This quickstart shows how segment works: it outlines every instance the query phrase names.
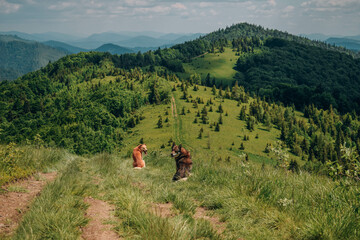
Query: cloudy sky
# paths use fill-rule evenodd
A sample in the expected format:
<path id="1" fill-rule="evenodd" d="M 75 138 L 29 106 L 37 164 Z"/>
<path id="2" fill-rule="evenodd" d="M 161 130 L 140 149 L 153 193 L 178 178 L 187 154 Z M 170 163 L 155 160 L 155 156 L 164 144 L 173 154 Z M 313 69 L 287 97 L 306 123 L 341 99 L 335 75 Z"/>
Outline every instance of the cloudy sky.
<path id="1" fill-rule="evenodd" d="M 50 31 L 81 35 L 104 32 L 135 31 L 184 32 L 199 32 L 204 33 L 228 26 L 234 23 L 247 22 L 296 34 L 305 33 L 319 33 L 335 35 L 360 35 L 360 0 L 257 0 L 253 1 L 239 0 L 180 0 L 176 1 L 170 0 L 38 0 L 0 0 L 0 31 L 21 31 L 29 33 L 40 33 Z"/>

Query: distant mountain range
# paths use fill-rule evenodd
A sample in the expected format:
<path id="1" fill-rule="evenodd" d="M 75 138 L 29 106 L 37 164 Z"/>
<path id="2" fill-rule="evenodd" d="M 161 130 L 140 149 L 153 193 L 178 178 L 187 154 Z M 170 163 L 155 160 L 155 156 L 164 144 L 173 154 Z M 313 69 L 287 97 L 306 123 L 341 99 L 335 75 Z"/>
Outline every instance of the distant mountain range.
<path id="1" fill-rule="evenodd" d="M 333 44 L 337 46 L 342 46 L 350 50 L 356 51 L 360 51 L 360 40 L 353 39 L 347 38 L 330 38 L 325 41 L 328 43 Z"/>
<path id="2" fill-rule="evenodd" d="M 27 40 L 22 39 L 16 36 L 0 35 L 0 80 L 11 80 L 21 76 L 26 73 L 36 70 L 47 65 L 49 61 L 53 62 L 64 56 L 69 53 L 63 50 L 54 48 L 38 42 Z"/>
<path id="3" fill-rule="evenodd" d="M 155 50 L 158 48 L 170 47 L 176 44 L 195 39 L 202 35 L 200 33 L 192 34 L 183 34 L 169 33 L 167 34 L 149 31 L 140 33 L 134 32 L 110 33 L 110 32 L 95 34 L 85 38 L 59 33 L 52 32 L 36 34 L 31 34 L 14 31 L 8 32 L 0 32 L 0 80 L 12 80 L 17 78 L 28 72 L 33 71 L 45 66 L 50 61 L 55 61 L 66 55 L 75 53 L 93 51 L 104 52 L 108 52 L 112 54 L 118 54 L 144 52 L 151 50 Z"/>
<path id="4" fill-rule="evenodd" d="M 355 51 L 360 51 L 360 35 L 352 36 L 331 35 L 318 34 L 302 34 L 300 35 L 308 38 L 312 40 L 316 40 L 323 41 L 330 44 L 347 48 L 347 49 Z"/>
<path id="5" fill-rule="evenodd" d="M 9 31 L 7 32 L 0 32 L 0 35 L 14 35 L 27 40 L 42 42 L 48 45 L 61 45 L 63 44 L 53 42 L 60 42 L 85 50 L 94 50 L 105 44 L 109 43 L 121 46 L 127 48 L 136 48 L 144 50 L 148 50 L 155 49 L 159 47 L 169 47 L 173 45 L 196 39 L 197 38 L 205 34 L 197 33 L 185 33 L 181 34 L 177 33 L 162 33 L 149 31 L 141 32 L 132 32 L 126 31 L 118 33 L 108 32 L 93 34 L 87 37 L 82 37 L 59 33 L 54 32 L 30 34 L 16 31 Z M 75 53 L 80 49 L 74 49 L 70 52 Z"/>

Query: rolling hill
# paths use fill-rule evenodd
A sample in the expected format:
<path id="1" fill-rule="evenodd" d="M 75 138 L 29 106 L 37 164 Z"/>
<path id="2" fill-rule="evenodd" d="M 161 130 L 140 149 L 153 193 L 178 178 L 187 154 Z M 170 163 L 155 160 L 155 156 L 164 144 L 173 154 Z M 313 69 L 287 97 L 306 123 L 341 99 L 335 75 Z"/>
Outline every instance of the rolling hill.
<path id="1" fill-rule="evenodd" d="M 130 53 L 134 53 L 134 51 L 132 49 L 126 48 L 113 44 L 105 44 L 103 45 L 93 51 L 102 52 L 108 52 L 112 54 L 119 54 Z"/>
<path id="2" fill-rule="evenodd" d="M 12 80 L 24 74 L 41 68 L 45 66 L 50 62 L 55 61 L 67 54 L 66 52 L 53 48 L 37 42 L 26 40 L 20 38 L 15 36 L 5 35 L 0 35 L 0 67 L 9 73 L 7 75 L 1 74 L 1 80 Z"/>
<path id="3" fill-rule="evenodd" d="M 44 44 L 48 46 L 62 50 L 67 52 L 71 54 L 82 52 L 90 51 L 88 49 L 76 47 L 69 44 L 63 43 L 65 42 L 56 41 L 50 40 L 52 41 L 41 42 Z"/>

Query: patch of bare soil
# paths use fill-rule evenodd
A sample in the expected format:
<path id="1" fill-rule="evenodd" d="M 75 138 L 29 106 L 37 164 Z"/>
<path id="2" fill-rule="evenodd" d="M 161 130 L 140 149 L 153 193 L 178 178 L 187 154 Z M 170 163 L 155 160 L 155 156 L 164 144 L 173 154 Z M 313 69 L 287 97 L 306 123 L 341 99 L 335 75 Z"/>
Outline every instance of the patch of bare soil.
<path id="1" fill-rule="evenodd" d="M 111 213 L 115 208 L 114 206 L 104 201 L 89 197 L 84 200 L 90 205 L 86 212 L 86 216 L 90 219 L 89 223 L 82 230 L 82 238 L 86 240 L 111 240 L 120 239 L 120 237 L 110 228 L 114 227 L 110 224 L 105 224 L 106 221 L 110 221 L 114 219 Z"/>
<path id="2" fill-rule="evenodd" d="M 173 206 L 172 203 L 153 203 L 151 207 L 151 212 L 158 216 L 165 218 L 167 218 L 175 216 L 176 214 L 171 210 Z"/>
<path id="3" fill-rule="evenodd" d="M 171 106 L 172 112 L 172 116 L 176 118 L 177 117 L 177 113 L 175 100 L 173 96 L 172 97 Z"/>
<path id="4" fill-rule="evenodd" d="M 33 176 L 27 179 L 21 180 L 16 182 L 2 187 L 2 189 L 6 191 L 6 193 L 0 195 L 0 236 L 7 236 L 11 234 L 16 228 L 20 220 L 23 215 L 28 209 L 30 204 L 34 197 L 38 195 L 43 188 L 47 182 L 53 181 L 56 177 L 57 172 L 52 172 L 50 173 L 39 173 L 37 177 Z M 9 191 L 8 189 L 14 189 L 13 191 Z"/>
<path id="5" fill-rule="evenodd" d="M 201 207 L 198 207 L 195 212 L 194 217 L 196 219 L 198 219 L 202 218 L 208 221 L 209 221 L 212 226 L 216 231 L 219 235 L 223 233 L 226 228 L 226 224 L 225 223 L 220 221 L 218 217 L 214 216 L 210 216 L 206 213 L 208 213 L 205 208 Z"/>

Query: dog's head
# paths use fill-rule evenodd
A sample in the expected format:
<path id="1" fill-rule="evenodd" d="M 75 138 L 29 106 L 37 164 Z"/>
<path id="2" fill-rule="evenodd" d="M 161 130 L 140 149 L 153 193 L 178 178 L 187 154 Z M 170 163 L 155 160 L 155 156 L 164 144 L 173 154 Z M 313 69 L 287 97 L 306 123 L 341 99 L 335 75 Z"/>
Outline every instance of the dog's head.
<path id="1" fill-rule="evenodd" d="M 175 143 L 176 142 L 173 142 L 171 155 L 172 157 L 176 157 L 180 155 L 181 153 L 181 149 L 182 147 L 181 143 L 178 147 Z"/>
<path id="2" fill-rule="evenodd" d="M 147 148 L 146 144 L 143 144 L 139 145 L 139 147 L 140 151 L 145 153 L 146 155 L 147 153 Z"/>

